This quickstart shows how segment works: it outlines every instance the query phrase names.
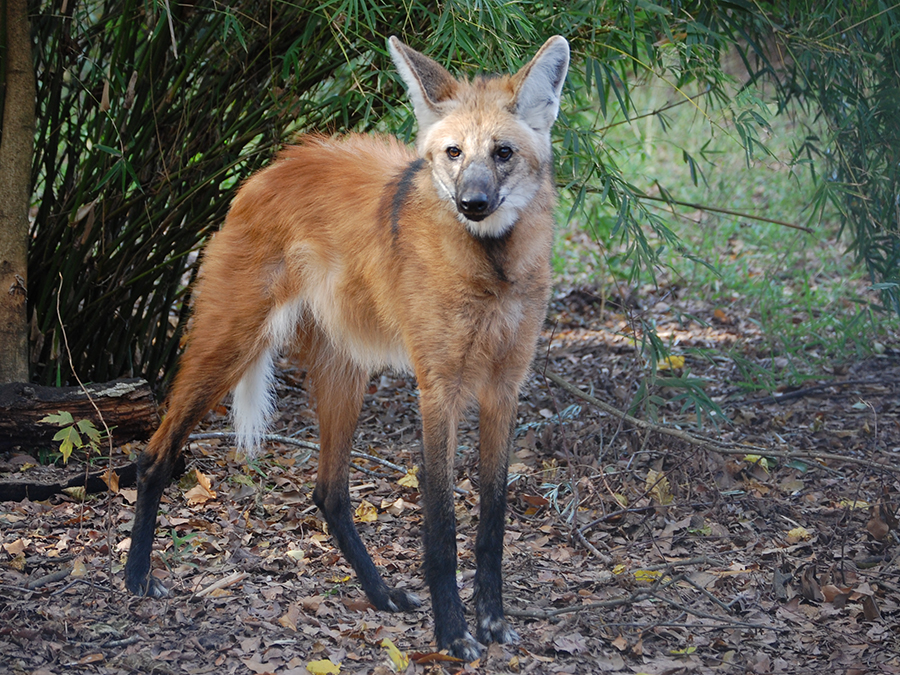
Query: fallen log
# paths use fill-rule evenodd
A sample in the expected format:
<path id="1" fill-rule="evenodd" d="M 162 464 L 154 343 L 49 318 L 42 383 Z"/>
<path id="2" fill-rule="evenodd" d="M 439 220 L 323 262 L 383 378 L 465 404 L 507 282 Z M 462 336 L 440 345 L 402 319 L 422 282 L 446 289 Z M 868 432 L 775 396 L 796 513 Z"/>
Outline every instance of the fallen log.
<path id="1" fill-rule="evenodd" d="M 154 396 L 147 382 L 141 379 L 123 379 L 104 383 L 91 384 L 84 387 L 49 387 L 25 383 L 0 384 L 0 450 L 8 450 L 18 447 L 24 449 L 45 447 L 53 443 L 52 438 L 60 430 L 58 426 L 40 422 L 45 416 L 62 411 L 70 412 L 75 420 L 88 419 L 102 432 L 104 426 L 97 413 L 98 408 L 116 444 L 149 438 L 159 423 L 158 407 Z"/>
<path id="2" fill-rule="evenodd" d="M 13 481 L 8 482 L 0 481 L 0 502 L 7 501 L 22 501 L 27 499 L 31 501 L 43 501 L 72 487 L 84 487 L 85 494 L 95 494 L 107 491 L 108 487 L 103 477 L 108 472 L 104 470 L 86 474 L 82 471 L 71 479 L 56 483 Z M 137 466 L 135 462 L 113 469 L 118 477 L 118 488 L 132 487 L 136 484 Z"/>

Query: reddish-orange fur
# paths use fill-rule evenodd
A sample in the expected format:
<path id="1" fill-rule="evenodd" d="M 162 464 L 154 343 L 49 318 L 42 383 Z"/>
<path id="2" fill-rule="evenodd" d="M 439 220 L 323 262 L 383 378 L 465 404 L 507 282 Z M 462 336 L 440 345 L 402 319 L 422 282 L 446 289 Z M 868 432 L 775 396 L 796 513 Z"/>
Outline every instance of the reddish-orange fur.
<path id="1" fill-rule="evenodd" d="M 465 82 L 455 80 L 438 65 L 399 42 L 391 42 L 392 55 L 411 91 L 420 125 L 417 155 L 392 138 L 353 134 L 339 139 L 307 135 L 241 186 L 224 225 L 204 253 L 188 345 L 175 380 L 167 416 L 140 459 L 139 484 L 132 548 L 126 568 L 126 584 L 135 593 L 163 596 L 165 589 L 148 575 L 157 503 L 187 436 L 204 412 L 229 391 L 235 390 L 236 426 L 244 442 L 253 446 L 265 422 L 268 375 L 273 355 L 286 351 L 307 369 L 318 407 L 321 446 L 315 500 L 371 601 L 380 609 L 408 609 L 419 604 L 414 595 L 385 586 L 353 527 L 347 487 L 351 441 L 369 374 L 385 368 L 413 370 L 418 382 L 423 429 L 422 485 L 425 522 L 425 572 L 436 608 L 435 631 L 438 644 L 465 658 L 476 656 L 479 648 L 467 629 L 455 582 L 456 548 L 452 490 L 457 421 L 465 408 L 477 402 L 480 413 L 481 520 L 476 543 L 476 610 L 479 640 L 511 641 L 516 635 L 503 618 L 500 575 L 509 440 L 520 386 L 530 365 L 549 290 L 554 201 L 549 136 L 568 62 L 568 47 L 562 38 L 552 38 L 532 61 L 516 75 Z"/>
<path id="2" fill-rule="evenodd" d="M 373 360 L 399 342 L 408 346 L 413 368 L 423 392 L 436 380 L 456 378 L 454 386 L 442 390 L 437 405 L 469 405 L 480 391 L 485 396 L 513 395 L 532 358 L 532 346 L 546 306 L 554 197 L 549 181 L 516 226 L 504 250 L 504 279 L 500 279 L 482 244 L 470 236 L 429 190 L 430 174 L 421 171 L 416 180 L 421 200 L 408 205 L 400 220 L 398 241 L 394 241 L 389 224 L 379 214 L 386 185 L 416 157 L 392 138 L 354 135 L 341 139 L 308 137 L 281 152 L 275 162 L 246 182 L 235 199 L 225 225 L 206 249 L 187 355 L 182 360 L 173 390 L 186 393 L 171 400 L 168 419 L 181 419 L 180 409 L 204 397 L 210 406 L 235 386 L 243 370 L 267 343 L 264 327 L 269 312 L 305 294 L 311 264 L 336 275 L 332 321 L 343 333 L 342 339 L 369 344 Z M 311 340 L 303 334 L 314 330 L 312 316 L 299 322 L 296 356 L 303 365 L 309 362 L 309 341 L 314 343 L 317 359 L 339 358 L 327 340 Z M 165 449 L 151 442 L 150 453 Z"/>

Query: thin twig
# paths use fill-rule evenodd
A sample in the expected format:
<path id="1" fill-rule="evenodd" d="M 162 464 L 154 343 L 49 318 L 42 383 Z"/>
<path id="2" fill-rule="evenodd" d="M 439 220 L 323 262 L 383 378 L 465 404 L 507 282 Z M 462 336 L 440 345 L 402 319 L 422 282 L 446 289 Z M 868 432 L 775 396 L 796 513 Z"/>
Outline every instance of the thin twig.
<path id="1" fill-rule="evenodd" d="M 665 203 L 671 205 L 681 206 L 721 214 L 778 225 L 802 231 L 809 234 L 813 232 L 811 228 L 786 221 L 771 218 L 724 208 L 677 200 L 668 197 L 658 197 L 645 194 L 637 194 L 636 198 Z"/>
<path id="2" fill-rule="evenodd" d="M 655 116 L 674 108 L 696 100 L 710 93 L 712 90 L 709 86 L 707 89 L 687 98 L 683 98 L 650 111 L 629 117 L 598 128 L 596 132 L 604 132 L 614 127 L 626 124 L 630 124 L 635 121 L 648 117 Z"/>
<path id="3" fill-rule="evenodd" d="M 277 434 L 266 434 L 261 437 L 261 441 L 276 442 L 308 449 L 314 454 L 318 455 L 320 451 L 319 445 L 315 443 Z M 408 473 L 410 469 L 373 455 L 357 451 L 351 451 L 351 457 L 368 461 L 381 465 L 403 474 Z M 237 438 L 233 432 L 203 432 L 189 435 L 188 441 L 219 439 L 234 442 Z M 383 473 L 379 474 L 356 464 L 351 464 L 353 468 L 361 472 L 378 477 L 384 477 Z M 469 495 L 468 491 L 458 487 L 454 487 L 454 492 L 463 495 Z"/>
<path id="4" fill-rule="evenodd" d="M 135 634 L 126 638 L 114 640 L 105 643 L 101 646 L 108 649 L 127 646 L 138 643 L 143 639 L 140 635 Z"/>
<path id="5" fill-rule="evenodd" d="M 897 380 L 892 378 L 887 380 L 880 379 L 831 381 L 811 385 L 795 390 L 755 399 L 747 398 L 726 401 L 722 404 L 726 406 L 747 404 L 758 405 L 765 405 L 773 403 L 780 404 L 789 400 L 808 396 L 821 395 L 822 391 L 828 389 L 863 385 L 867 386 L 894 385 L 898 384 Z M 826 392 L 825 395 L 831 395 Z"/>
<path id="6" fill-rule="evenodd" d="M 71 565 L 67 565 L 53 572 L 31 580 L 27 583 L 27 587 L 32 590 L 34 590 L 44 586 L 66 578 L 72 572 L 73 568 Z"/>
<path id="7" fill-rule="evenodd" d="M 653 596 L 653 594 L 645 591 L 636 591 L 627 596 L 611 600 L 601 601 L 574 606 L 569 606 L 548 610 L 522 610 L 509 608 L 505 610 L 506 615 L 524 618 L 547 619 L 566 614 L 604 609 L 633 604 Z"/>
<path id="8" fill-rule="evenodd" d="M 573 531 L 576 538 L 588 551 L 604 564 L 608 564 L 611 560 L 611 557 L 603 554 L 587 540 L 580 528 L 575 528 Z"/>
<path id="9" fill-rule="evenodd" d="M 64 279 L 61 271 L 59 275 L 60 281 L 56 299 L 56 313 L 59 327 L 72 373 L 94 410 L 104 429 L 108 443 L 107 468 L 106 476 L 103 480 L 112 491 L 113 487 L 110 483 L 113 470 L 113 456 L 114 446 L 112 433 L 99 407 L 79 376 L 73 360 L 60 307 L 60 298 L 62 294 Z M 106 533 L 110 554 L 107 559 L 110 570 L 112 566 L 113 536 L 113 524 L 109 510 L 106 514 Z M 81 515 L 79 529 L 79 535 L 85 521 L 84 515 L 86 507 L 86 500 L 81 501 Z M 84 476 L 86 485 L 90 472 L 90 462 L 86 462 Z"/>
<path id="10" fill-rule="evenodd" d="M 692 586 L 723 610 L 727 612 L 731 613 L 730 607 L 724 603 L 709 591 L 692 580 L 688 577 L 684 577 L 684 581 Z"/>
<path id="11" fill-rule="evenodd" d="M 261 441 L 275 442 L 300 447 L 311 450 L 313 454 L 319 455 L 320 449 L 319 444 L 276 434 L 266 434 L 261 437 Z M 350 456 L 373 462 L 402 473 L 406 473 L 407 469 L 382 458 L 353 450 Z M 218 439 L 229 441 L 235 441 L 237 437 L 234 432 L 205 432 L 190 435 L 188 441 Z"/>
<path id="12" fill-rule="evenodd" d="M 697 436 L 681 430 L 638 419 L 590 395 L 549 370 L 537 371 L 570 393 L 590 403 L 605 412 L 621 419 L 638 428 L 651 430 L 717 453 L 729 455 L 754 454 L 792 460 L 809 460 L 818 461 L 827 460 L 864 466 L 869 468 L 891 472 L 900 471 L 900 467 L 859 458 L 827 453 L 789 452 L 774 450 L 761 446 L 742 443 L 726 443 L 715 439 Z"/>
<path id="13" fill-rule="evenodd" d="M 17 585 L 0 583 L 0 590 L 14 590 L 26 593 L 36 593 L 35 589 L 32 589 L 25 586 L 19 586 Z"/>
<path id="14" fill-rule="evenodd" d="M 69 589 L 79 584 L 83 584 L 95 589 L 105 591 L 111 591 L 110 586 L 98 584 L 86 579 L 80 578 L 74 579 L 64 586 L 54 591 L 51 595 L 55 596 L 63 593 Z"/>
<path id="15" fill-rule="evenodd" d="M 656 565 L 647 566 L 643 566 L 639 569 L 650 571 L 655 571 L 702 564 L 710 565 L 724 568 L 727 564 L 723 561 L 711 558 L 707 556 L 701 556 L 693 558 L 681 560 L 676 560 L 670 561 Z"/>
<path id="16" fill-rule="evenodd" d="M 671 599 L 654 594 L 655 598 L 681 611 L 698 617 L 717 621 L 721 621 L 721 618 L 711 614 L 690 608 Z M 741 622 L 734 622 L 734 625 L 743 628 L 766 628 L 760 625 Z M 778 630 L 773 627 L 772 630 Z"/>

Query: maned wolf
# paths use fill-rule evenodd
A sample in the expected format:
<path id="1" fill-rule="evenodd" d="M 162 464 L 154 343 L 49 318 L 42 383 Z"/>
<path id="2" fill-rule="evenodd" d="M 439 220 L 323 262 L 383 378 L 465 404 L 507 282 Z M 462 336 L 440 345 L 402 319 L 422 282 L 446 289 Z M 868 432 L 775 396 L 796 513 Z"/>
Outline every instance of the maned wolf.
<path id="1" fill-rule="evenodd" d="M 506 505 L 508 453 L 520 386 L 529 369 L 550 288 L 549 262 L 555 201 L 550 131 L 556 117 L 569 60 L 568 41 L 556 35 L 515 75 L 457 81 L 442 66 L 391 37 L 390 53 L 409 91 L 419 128 L 416 155 L 393 139 L 354 134 L 338 139 L 310 136 L 283 150 L 271 165 L 252 176 L 238 191 L 224 225 L 205 250 L 189 341 L 170 395 L 166 417 L 139 459 L 138 497 L 125 578 L 127 588 L 135 594 L 162 597 L 167 589 L 148 572 L 159 501 L 191 429 L 220 398 L 233 389 L 234 425 L 243 448 L 257 446 L 273 408 L 273 359 L 288 352 L 306 369 L 317 402 L 321 449 L 314 500 L 372 604 L 382 611 L 408 610 L 421 604 L 414 594 L 386 586 L 353 525 L 348 486 L 350 445 L 370 374 L 381 370 L 412 371 L 417 379 L 423 428 L 422 486 L 424 519 L 424 570 L 435 612 L 435 636 L 438 646 L 467 661 L 477 657 L 481 648 L 468 631 L 457 586 L 456 529 L 453 494 L 458 419 L 469 405 L 478 402 L 480 419 L 479 463 L 481 503 L 476 545 L 475 606 L 478 642 L 510 642 L 518 638 L 503 615 L 501 564 Z"/>

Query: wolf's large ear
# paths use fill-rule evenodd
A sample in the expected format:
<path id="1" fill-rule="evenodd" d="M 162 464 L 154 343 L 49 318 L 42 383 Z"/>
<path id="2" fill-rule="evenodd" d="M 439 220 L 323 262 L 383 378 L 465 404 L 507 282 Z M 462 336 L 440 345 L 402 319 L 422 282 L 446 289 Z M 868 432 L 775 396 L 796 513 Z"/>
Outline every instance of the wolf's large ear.
<path id="1" fill-rule="evenodd" d="M 516 100 L 515 106 L 517 114 L 534 130 L 541 133 L 547 133 L 557 117 L 562 90 L 569 64 L 569 46 L 567 40 L 561 36 L 555 36 L 547 40 L 530 62 L 515 74 Z"/>
<path id="2" fill-rule="evenodd" d="M 393 61 L 399 73 L 407 86 L 417 120 L 420 134 L 440 118 L 443 113 L 441 103 L 452 97 L 456 90 L 457 83 L 447 70 L 431 59 L 407 46 L 396 37 L 391 36 L 388 41 L 389 50 Z"/>

